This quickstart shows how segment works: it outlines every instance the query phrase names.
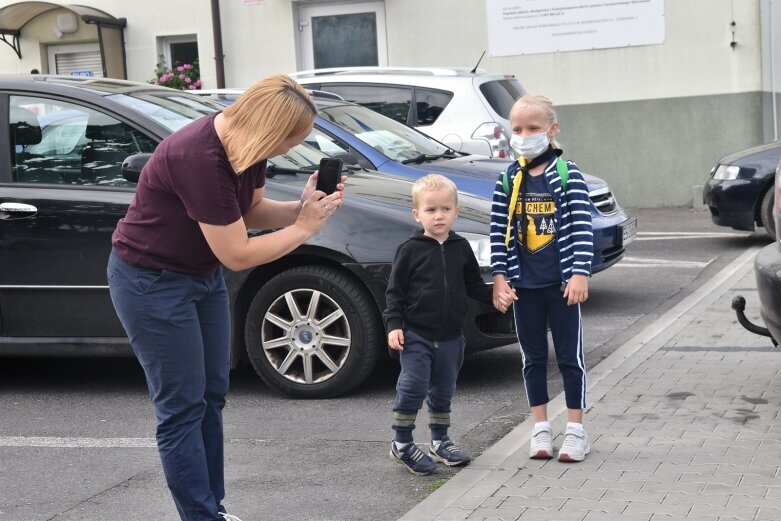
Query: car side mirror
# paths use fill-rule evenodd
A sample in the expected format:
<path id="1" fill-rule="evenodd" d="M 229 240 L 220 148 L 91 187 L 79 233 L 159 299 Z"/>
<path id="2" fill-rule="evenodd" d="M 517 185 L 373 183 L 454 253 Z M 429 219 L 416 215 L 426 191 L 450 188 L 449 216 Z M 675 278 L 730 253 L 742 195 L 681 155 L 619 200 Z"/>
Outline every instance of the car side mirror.
<path id="1" fill-rule="evenodd" d="M 123 161 L 121 169 L 122 175 L 126 180 L 133 183 L 137 183 L 139 179 L 141 171 L 152 155 L 151 153 L 140 153 L 138 154 L 130 155 Z"/>

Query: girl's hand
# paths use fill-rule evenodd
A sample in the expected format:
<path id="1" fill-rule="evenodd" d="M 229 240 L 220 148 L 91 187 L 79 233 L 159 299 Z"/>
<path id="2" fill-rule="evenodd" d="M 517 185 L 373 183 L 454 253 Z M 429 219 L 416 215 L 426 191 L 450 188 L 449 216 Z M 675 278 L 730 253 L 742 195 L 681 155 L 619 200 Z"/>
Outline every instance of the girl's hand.
<path id="1" fill-rule="evenodd" d="M 313 173 L 309 178 L 300 198 L 302 204 L 309 199 L 316 190 L 317 179 L 319 172 L 319 170 Z M 344 189 L 344 184 L 347 180 L 347 176 L 341 176 L 341 182 L 337 184 L 335 195 L 337 193 L 341 195 Z M 325 195 L 323 192 L 319 192 L 321 195 L 321 197 Z"/>
<path id="2" fill-rule="evenodd" d="M 588 297 L 588 280 L 586 276 L 582 275 L 572 275 L 565 287 L 563 298 L 567 299 L 567 304 L 570 305 L 578 304 L 586 301 Z"/>
<path id="3" fill-rule="evenodd" d="M 388 335 L 388 345 L 393 349 L 399 351 L 403 351 L 404 338 L 403 329 L 397 329 L 389 332 Z"/>
<path id="4" fill-rule="evenodd" d="M 512 304 L 518 298 L 516 294 L 515 289 L 510 286 L 503 275 L 497 275 L 493 277 L 493 304 L 495 308 L 503 313 L 505 313 Z"/>

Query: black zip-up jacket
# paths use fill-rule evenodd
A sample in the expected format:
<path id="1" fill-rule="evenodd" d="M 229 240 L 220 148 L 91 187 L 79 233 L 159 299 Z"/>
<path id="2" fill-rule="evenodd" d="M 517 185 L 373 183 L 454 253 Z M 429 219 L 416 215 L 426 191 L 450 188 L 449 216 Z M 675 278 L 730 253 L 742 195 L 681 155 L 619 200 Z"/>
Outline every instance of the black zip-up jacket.
<path id="1" fill-rule="evenodd" d="M 466 239 L 451 231 L 446 241 L 442 244 L 418 230 L 397 249 L 386 293 L 386 309 L 383 316 L 388 332 L 397 329 L 410 328 L 429 340 L 448 340 L 461 335 L 468 307 L 467 295 L 487 304 L 492 304 L 492 287 L 482 280 L 476 258 Z"/>

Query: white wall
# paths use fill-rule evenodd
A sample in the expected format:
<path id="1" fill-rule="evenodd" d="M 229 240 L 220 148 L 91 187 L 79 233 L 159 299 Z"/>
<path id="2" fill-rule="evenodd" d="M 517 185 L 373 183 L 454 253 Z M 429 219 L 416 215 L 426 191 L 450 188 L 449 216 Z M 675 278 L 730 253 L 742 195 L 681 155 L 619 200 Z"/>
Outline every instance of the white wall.
<path id="1" fill-rule="evenodd" d="M 487 54 L 480 66 L 490 71 L 516 74 L 529 91 L 546 94 L 558 104 L 565 105 L 679 97 L 755 91 L 760 89 L 759 16 L 759 0 L 666 0 L 666 42 L 658 45 L 494 58 Z M 426 0 L 424 16 L 420 0 L 386 0 L 388 25 L 390 64 L 395 65 L 420 66 L 443 65 L 472 67 L 488 45 L 485 1 L 463 0 Z M 734 50 L 730 46 L 733 11 L 738 44 Z"/>
<path id="2" fill-rule="evenodd" d="M 666 42 L 659 45 L 495 58 L 486 55 L 480 66 L 491 71 L 516 74 L 529 91 L 545 93 L 560 105 L 666 98 L 757 91 L 762 87 L 760 40 L 759 0 L 666 0 Z M 389 64 L 401 66 L 473 66 L 488 45 L 485 0 L 386 0 Z M 289 0 L 269 0 L 263 5 L 246 5 L 239 0 L 220 0 L 227 87 L 243 87 L 270 73 L 298 70 L 296 7 L 306 3 Z M 128 75 L 130 79 L 145 81 L 152 78 L 158 54 L 157 41 L 161 36 L 197 34 L 203 79 L 206 87 L 216 87 L 210 2 L 203 0 L 88 0 L 90 6 L 127 19 L 126 40 Z M 0 72 L 27 72 L 39 58 L 37 42 L 28 31 L 22 31 L 23 61 L 19 62 L 10 47 L 0 43 Z M 730 47 L 732 19 L 736 22 L 737 47 Z M 0 7 L 17 2 L 0 0 Z"/>

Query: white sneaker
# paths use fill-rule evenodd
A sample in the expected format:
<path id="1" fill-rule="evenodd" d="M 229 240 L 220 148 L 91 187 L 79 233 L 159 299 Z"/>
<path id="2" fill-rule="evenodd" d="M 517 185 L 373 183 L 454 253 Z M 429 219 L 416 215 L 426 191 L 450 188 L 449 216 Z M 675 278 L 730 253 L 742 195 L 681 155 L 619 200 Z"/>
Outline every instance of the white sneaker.
<path id="1" fill-rule="evenodd" d="M 535 427 L 532 432 L 529 453 L 531 459 L 549 459 L 553 457 L 553 448 L 552 443 L 553 435 L 551 427 Z"/>
<path id="2" fill-rule="evenodd" d="M 220 517 L 221 515 L 225 521 L 241 521 L 237 516 L 225 513 L 220 513 Z"/>
<path id="3" fill-rule="evenodd" d="M 584 460 L 586 455 L 590 452 L 590 445 L 585 431 L 571 427 L 567 427 L 564 437 L 563 443 L 558 455 L 558 461 L 563 462 L 580 462 Z"/>

